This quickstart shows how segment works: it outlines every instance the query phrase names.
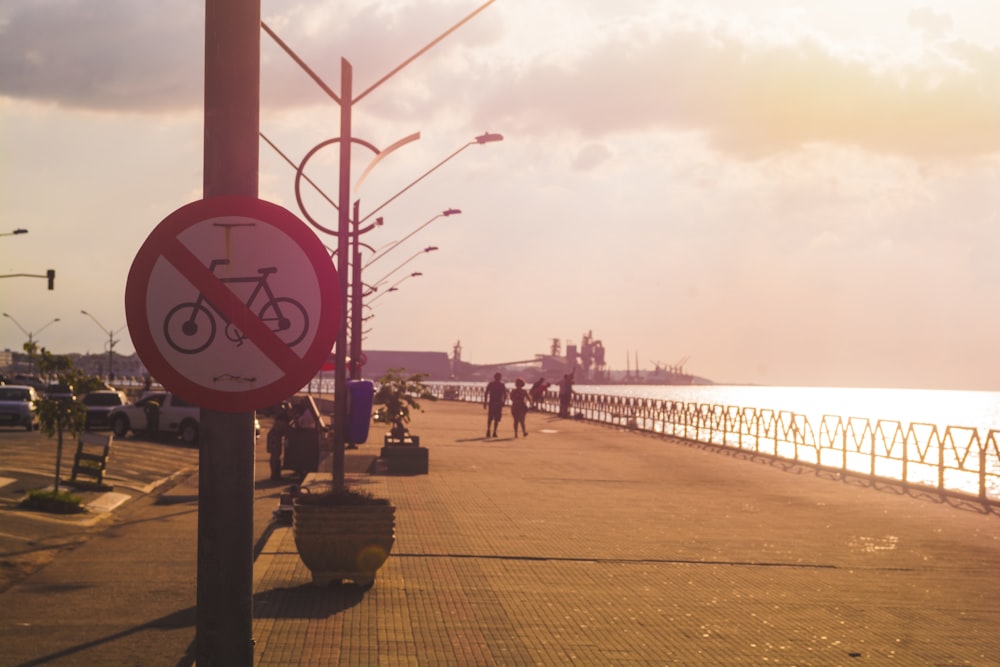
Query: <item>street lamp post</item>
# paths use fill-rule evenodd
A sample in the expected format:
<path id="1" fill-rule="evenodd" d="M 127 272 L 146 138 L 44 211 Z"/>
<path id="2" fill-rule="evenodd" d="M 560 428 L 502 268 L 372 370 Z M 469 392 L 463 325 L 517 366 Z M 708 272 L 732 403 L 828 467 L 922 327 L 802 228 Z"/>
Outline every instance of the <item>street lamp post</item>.
<path id="1" fill-rule="evenodd" d="M 1 314 L 10 320 L 28 337 L 29 357 L 29 376 L 33 370 L 33 361 L 35 336 L 53 323 L 60 321 L 60 318 L 55 318 L 45 324 L 34 332 L 30 332 L 24 329 L 14 317 L 5 312 Z"/>
<path id="2" fill-rule="evenodd" d="M 398 287 L 401 283 L 410 278 L 422 276 L 422 272 L 414 272 L 405 276 L 386 289 L 381 291 L 373 298 L 369 302 L 369 304 L 373 303 L 386 294 L 398 290 Z"/>
<path id="3" fill-rule="evenodd" d="M 366 269 L 383 257 L 389 252 L 394 249 L 420 231 L 439 218 L 444 217 L 448 217 L 452 215 L 461 214 L 461 210 L 452 208 L 449 208 L 433 217 L 418 227 L 401 239 L 391 243 L 383 249 L 376 252 L 375 257 L 362 267 Z"/>
<path id="4" fill-rule="evenodd" d="M 97 319 L 94 315 L 85 310 L 80 310 L 81 314 L 88 315 L 102 331 L 108 335 L 108 371 L 107 378 L 109 383 L 113 382 L 114 378 L 113 367 L 113 346 L 120 341 L 115 340 L 114 336 L 122 331 L 127 325 L 124 325 L 117 330 L 106 329 Z"/>
<path id="5" fill-rule="evenodd" d="M 377 290 L 378 286 L 386 282 L 390 276 L 407 264 L 423 254 L 435 251 L 439 249 L 437 246 L 429 246 L 415 253 L 384 276 L 379 280 L 371 285 Z"/>
<path id="6" fill-rule="evenodd" d="M 335 234 L 338 238 L 337 259 L 340 293 L 342 297 L 341 324 L 338 334 L 335 353 L 335 388 L 333 448 L 333 482 L 336 489 L 344 488 L 344 447 L 348 416 L 347 395 L 347 332 L 349 241 L 351 230 L 351 212 L 349 207 L 351 175 L 351 147 L 354 142 L 371 145 L 352 137 L 352 116 L 353 106 L 410 63 L 492 4 L 496 0 L 488 0 L 482 5 L 365 90 L 355 96 L 353 85 L 353 69 L 347 58 L 341 58 L 341 87 L 339 95 L 330 88 L 289 49 L 265 23 L 260 25 L 314 80 L 340 107 L 339 160 L 338 203 L 338 225 Z M 472 143 L 484 143 L 501 139 L 500 135 L 485 134 Z M 305 160 L 299 166 L 297 176 L 301 176 Z M 463 146 L 456 154 L 467 147 Z"/>

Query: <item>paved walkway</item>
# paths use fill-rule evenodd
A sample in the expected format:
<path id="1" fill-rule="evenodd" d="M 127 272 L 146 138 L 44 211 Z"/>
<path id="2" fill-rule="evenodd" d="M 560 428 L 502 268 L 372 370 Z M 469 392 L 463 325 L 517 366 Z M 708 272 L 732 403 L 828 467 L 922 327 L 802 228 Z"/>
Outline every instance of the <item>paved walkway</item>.
<path id="1" fill-rule="evenodd" d="M 821 475 L 807 469 L 536 413 L 528 414 L 528 438 L 484 439 L 485 411 L 478 405 L 437 402 L 414 416 L 412 429 L 430 449 L 430 475 L 367 477 L 362 483 L 397 507 L 397 541 L 373 588 L 364 593 L 350 584 L 317 589 L 297 556 L 290 527 L 272 531 L 254 566 L 256 661 L 264 665 L 1000 665 L 1000 518 L 977 507 Z M 52 618 L 37 603 L 11 628 L 17 612 L 0 612 L 0 664 L 95 664 L 95 647 L 117 657 L 126 638 L 143 638 L 122 661 L 99 664 L 178 665 L 177 632 L 191 640 L 193 579 L 180 591 L 178 578 L 160 578 L 159 563 L 128 563 L 128 547 L 148 530 L 138 523 L 116 527 L 119 553 L 103 582 L 67 580 L 74 557 L 96 558 L 116 547 L 114 540 L 94 539 L 0 597 L 0 606 L 22 601 L 32 593 L 45 596 Z M 179 551 L 194 546 L 194 516 L 164 517 Z M 122 628 L 100 624 L 101 607 L 127 604 L 134 618 Z M 72 599 L 72 628 L 58 625 Z M 21 643 L 29 636 L 41 644 L 26 652 Z M 359 455 L 377 453 L 377 444 L 367 444 Z M 507 414 L 500 435 L 512 432 Z M 73 593 L 84 586 L 90 597 Z M 180 534 L 186 520 L 190 536 Z"/>

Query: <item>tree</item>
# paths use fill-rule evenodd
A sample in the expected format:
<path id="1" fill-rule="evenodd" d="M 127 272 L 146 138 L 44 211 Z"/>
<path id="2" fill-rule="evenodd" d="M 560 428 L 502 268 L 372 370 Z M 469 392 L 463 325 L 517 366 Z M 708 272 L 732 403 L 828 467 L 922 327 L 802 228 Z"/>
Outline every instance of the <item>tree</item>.
<path id="1" fill-rule="evenodd" d="M 50 438 L 54 435 L 58 435 L 55 469 L 54 491 L 57 496 L 60 491 L 61 463 L 63 448 L 63 431 L 69 431 L 75 437 L 86 425 L 86 406 L 73 399 L 61 399 L 44 396 L 35 401 L 41 430 Z M 85 374 L 74 366 L 72 359 L 65 355 L 55 355 L 44 348 L 40 348 L 33 343 L 25 343 L 24 349 L 29 355 L 43 377 L 51 382 L 53 378 L 59 383 L 68 386 L 74 394 L 78 395 L 102 388 L 103 384 L 100 379 Z"/>

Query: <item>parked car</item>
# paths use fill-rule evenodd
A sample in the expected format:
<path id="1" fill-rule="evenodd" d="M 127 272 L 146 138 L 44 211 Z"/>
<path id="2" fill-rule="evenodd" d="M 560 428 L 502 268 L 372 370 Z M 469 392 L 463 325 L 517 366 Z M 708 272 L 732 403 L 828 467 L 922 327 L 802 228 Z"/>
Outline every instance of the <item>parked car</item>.
<path id="1" fill-rule="evenodd" d="M 36 408 L 34 401 L 38 399 L 38 395 L 33 386 L 23 385 L 0 385 L 0 426 L 7 426 L 22 427 L 29 431 L 37 429 L 39 424 Z"/>
<path id="2" fill-rule="evenodd" d="M 113 408 L 108 413 L 109 424 L 116 437 L 125 437 L 129 431 L 145 434 L 150 431 L 157 433 L 168 433 L 180 437 L 186 444 L 194 444 L 198 441 L 199 433 L 200 408 L 169 392 L 150 392 L 137 402 Z M 150 415 L 153 414 L 154 404 L 157 422 L 154 426 L 149 424 Z"/>
<path id="3" fill-rule="evenodd" d="M 46 398 L 56 400 L 76 401 L 76 397 L 72 388 L 68 385 L 60 383 L 54 383 L 46 386 L 42 392 Z"/>
<path id="4" fill-rule="evenodd" d="M 146 434 L 151 430 L 148 421 L 155 402 L 158 424 L 154 432 L 173 434 L 189 445 L 198 442 L 200 430 L 200 408 L 169 392 L 150 392 L 134 403 L 112 408 L 108 414 L 109 425 L 116 437 L 124 437 L 130 432 Z M 255 438 L 260 436 L 260 422 L 255 418 Z"/>
<path id="5" fill-rule="evenodd" d="M 119 407 L 128 404 L 128 399 L 124 392 L 117 390 L 97 390 L 84 395 L 79 401 L 87 406 L 86 429 L 110 428 L 109 414 L 113 408 Z"/>

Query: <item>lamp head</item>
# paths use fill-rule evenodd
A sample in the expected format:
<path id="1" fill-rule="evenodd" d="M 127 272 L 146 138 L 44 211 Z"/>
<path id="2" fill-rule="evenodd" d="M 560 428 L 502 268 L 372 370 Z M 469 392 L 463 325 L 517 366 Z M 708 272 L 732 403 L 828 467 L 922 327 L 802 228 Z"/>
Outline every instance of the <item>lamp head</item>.
<path id="1" fill-rule="evenodd" d="M 494 142 L 503 141 L 503 135 L 498 133 L 490 133 L 488 132 L 475 137 L 475 141 L 480 144 L 484 144 Z"/>
<path id="2" fill-rule="evenodd" d="M 434 246 L 429 246 L 424 249 L 424 252 L 429 252 L 438 250 L 438 247 Z"/>
<path id="3" fill-rule="evenodd" d="M 456 214 L 461 214 L 462 211 L 458 209 L 453 208 L 449 208 L 442 212 L 442 215 L 447 216 L 453 215 Z"/>

